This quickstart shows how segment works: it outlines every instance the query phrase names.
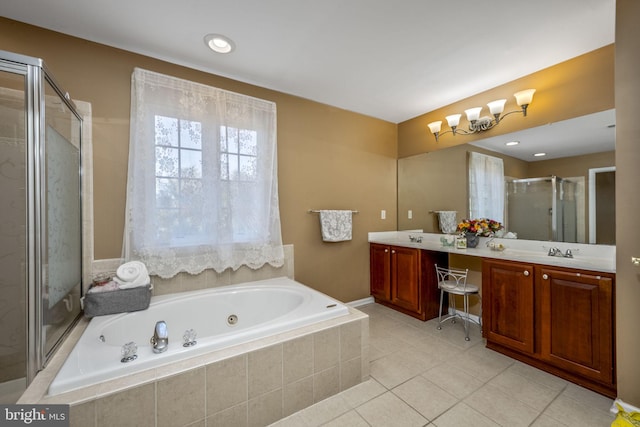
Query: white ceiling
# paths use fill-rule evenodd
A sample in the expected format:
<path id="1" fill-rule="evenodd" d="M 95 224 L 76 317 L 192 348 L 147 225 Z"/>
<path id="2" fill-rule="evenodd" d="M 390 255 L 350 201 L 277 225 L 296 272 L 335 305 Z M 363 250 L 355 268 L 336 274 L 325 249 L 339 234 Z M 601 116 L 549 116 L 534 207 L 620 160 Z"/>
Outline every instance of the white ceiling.
<path id="1" fill-rule="evenodd" d="M 487 0 L 483 1 L 457 0 L 136 0 L 0 0 L 2 16 L 112 46 L 287 93 L 397 123 L 614 42 L 615 0 Z M 221 33 L 234 40 L 237 49 L 229 55 L 214 54 L 204 45 L 203 37 L 209 33 Z"/>
<path id="2" fill-rule="evenodd" d="M 611 151 L 615 150 L 615 110 L 612 109 L 572 119 L 552 123 L 542 126 L 472 142 L 470 144 L 530 162 Z M 504 145 L 511 141 L 518 141 L 519 145 L 511 146 Z M 534 153 L 547 153 L 542 157 L 534 157 Z"/>

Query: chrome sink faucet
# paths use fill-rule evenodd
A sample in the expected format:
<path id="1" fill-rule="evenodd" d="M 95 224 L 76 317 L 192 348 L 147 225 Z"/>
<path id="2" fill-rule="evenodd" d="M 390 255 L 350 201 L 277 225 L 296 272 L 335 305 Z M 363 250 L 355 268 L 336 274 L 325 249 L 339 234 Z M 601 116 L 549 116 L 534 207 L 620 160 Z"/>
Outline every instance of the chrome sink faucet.
<path id="1" fill-rule="evenodd" d="M 167 350 L 168 346 L 168 333 L 167 326 L 165 321 L 158 321 L 155 326 L 154 331 L 154 335 L 151 337 L 150 342 L 153 348 L 152 349 L 154 353 L 161 353 Z"/>
<path id="2" fill-rule="evenodd" d="M 556 247 L 553 247 L 549 249 L 548 256 L 562 256 L 562 253 L 560 249 Z"/>
<path id="3" fill-rule="evenodd" d="M 568 258 L 573 258 L 573 253 L 571 249 L 567 249 L 565 254 L 564 255 L 560 249 L 556 247 L 553 247 L 549 249 L 548 256 L 554 256 Z"/>

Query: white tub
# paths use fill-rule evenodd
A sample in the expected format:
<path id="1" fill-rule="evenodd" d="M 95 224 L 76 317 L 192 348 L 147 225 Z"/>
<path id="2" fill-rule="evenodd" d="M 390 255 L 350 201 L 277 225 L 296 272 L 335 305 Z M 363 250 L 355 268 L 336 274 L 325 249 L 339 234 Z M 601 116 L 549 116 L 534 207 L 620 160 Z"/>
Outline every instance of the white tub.
<path id="1" fill-rule="evenodd" d="M 178 294 L 153 297 L 147 310 L 131 313 L 103 316 L 93 318 L 48 389 L 48 394 L 53 395 L 126 375 L 245 342 L 255 340 L 317 322 L 348 314 L 348 307 L 342 303 L 286 277 L 272 279 Z M 154 354 L 149 341 L 153 334 L 156 321 L 166 321 L 170 345 L 165 353 Z M 121 362 L 123 344 L 134 341 L 138 345 L 137 359 L 126 363 Z M 183 335 L 187 329 L 194 329 L 197 334 L 197 344 L 190 347 L 183 347 Z M 234 325 L 228 322 L 231 315 L 238 319 Z"/>

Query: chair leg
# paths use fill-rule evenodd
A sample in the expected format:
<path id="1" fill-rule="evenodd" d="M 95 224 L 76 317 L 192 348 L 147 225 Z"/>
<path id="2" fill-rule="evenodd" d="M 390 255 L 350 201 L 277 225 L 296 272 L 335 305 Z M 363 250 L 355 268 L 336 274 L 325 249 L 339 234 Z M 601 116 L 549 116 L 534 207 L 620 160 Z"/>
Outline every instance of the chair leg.
<path id="1" fill-rule="evenodd" d="M 439 311 L 438 324 L 437 329 L 440 330 L 442 329 L 441 325 L 442 313 L 442 309 L 444 292 L 441 288 L 440 302 L 439 307 Z"/>
<path id="2" fill-rule="evenodd" d="M 482 336 L 483 330 L 482 311 L 482 301 L 480 296 L 478 293 L 479 307 L 480 312 L 479 316 L 479 320 L 480 332 Z"/>
<path id="3" fill-rule="evenodd" d="M 464 305 L 464 319 L 465 339 L 466 341 L 470 341 L 469 334 L 469 311 L 468 294 L 463 295 Z"/>

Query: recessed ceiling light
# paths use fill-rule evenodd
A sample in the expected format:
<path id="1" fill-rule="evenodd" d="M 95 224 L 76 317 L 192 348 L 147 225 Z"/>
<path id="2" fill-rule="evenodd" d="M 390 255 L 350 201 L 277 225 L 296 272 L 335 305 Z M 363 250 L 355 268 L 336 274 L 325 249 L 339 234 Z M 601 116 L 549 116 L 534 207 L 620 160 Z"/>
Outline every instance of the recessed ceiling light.
<path id="1" fill-rule="evenodd" d="M 514 146 L 519 144 L 521 142 L 517 141 L 509 141 L 511 142 L 506 142 L 505 145 L 508 146 Z"/>
<path id="2" fill-rule="evenodd" d="M 227 37 L 223 35 L 217 34 L 209 34 L 204 37 L 205 43 L 209 48 L 215 52 L 220 53 L 229 53 L 234 50 L 235 46 L 232 40 Z"/>
<path id="3" fill-rule="evenodd" d="M 546 156 L 546 153 L 542 152 L 538 153 L 535 153 L 534 156 L 537 157 Z"/>

